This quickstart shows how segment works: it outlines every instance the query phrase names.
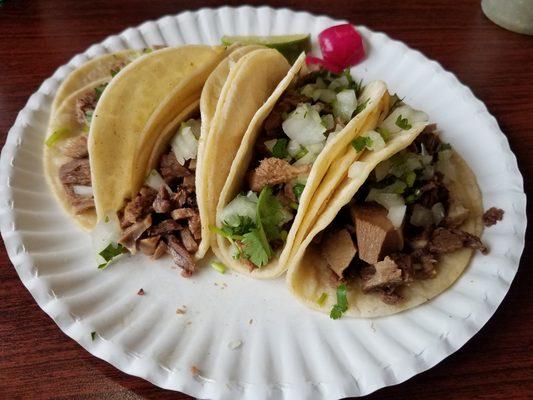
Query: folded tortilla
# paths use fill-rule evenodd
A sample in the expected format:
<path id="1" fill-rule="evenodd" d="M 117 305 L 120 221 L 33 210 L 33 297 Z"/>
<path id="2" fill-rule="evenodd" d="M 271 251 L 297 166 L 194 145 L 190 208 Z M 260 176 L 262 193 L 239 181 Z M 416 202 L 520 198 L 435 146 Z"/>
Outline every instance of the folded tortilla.
<path id="1" fill-rule="evenodd" d="M 299 203 L 297 212 L 280 253 L 272 258 L 269 263 L 259 268 L 252 268 L 233 257 L 233 244 L 222 236 L 213 233 L 212 244 L 213 249 L 218 258 L 231 268 L 243 274 L 262 279 L 274 278 L 282 274 L 287 270 L 292 250 L 299 247 L 301 239 L 297 235 L 300 225 L 308 213 L 308 208 L 317 194 L 321 190 L 332 192 L 335 184 L 325 184 L 324 177 L 330 166 L 345 150 L 346 146 L 359 135 L 374 126 L 382 116 L 383 107 L 388 107 L 388 97 L 385 84 L 380 81 L 374 81 L 365 87 L 358 101 L 366 106 L 362 111 L 355 115 L 340 132 L 335 133 L 331 138 L 327 140 L 324 148 L 312 165 Z M 212 193 L 221 192 L 216 211 L 216 224 L 219 229 L 222 225 L 221 214 L 224 209 L 242 190 L 242 184 L 246 179 L 246 174 L 252 158 L 254 146 L 260 134 L 265 121 L 280 98 L 305 71 L 305 56 L 301 54 L 288 73 L 254 117 L 243 139 L 242 144 L 233 161 L 227 181 L 222 189 L 218 186 L 211 188 Z M 224 146 L 219 146 L 219 152 L 224 154 Z"/>
<path id="2" fill-rule="evenodd" d="M 378 164 L 410 146 L 417 137 L 424 129 L 427 123 L 419 122 L 412 125 L 411 129 L 402 131 L 396 135 L 380 151 L 366 151 L 356 160 L 362 163 L 357 177 L 352 178 L 348 176 L 348 169 L 352 164 L 348 161 L 344 164 L 343 159 L 355 161 L 354 149 L 348 149 L 344 157 L 330 167 L 327 175 L 341 177 L 341 181 L 324 206 L 314 208 L 324 210 L 317 215 L 308 214 L 308 230 L 299 232 L 304 239 L 300 245 L 293 252 L 286 279 L 290 291 L 300 300 L 313 309 L 329 313 L 336 301 L 337 284 L 331 278 L 333 272 L 319 250 L 319 246 L 313 243 L 313 239 L 331 224 L 336 215 L 350 202 Z M 377 293 L 362 293 L 360 278 L 349 280 L 347 293 L 348 307 L 345 315 L 356 317 L 376 317 L 394 314 L 421 304 L 440 294 L 456 281 L 469 264 L 473 251 L 468 247 L 455 252 L 441 255 L 437 267 L 438 273 L 433 279 L 417 280 L 402 288 L 402 301 L 397 304 L 385 304 Z M 482 197 L 473 172 L 457 153 L 453 152 L 449 161 L 456 174 L 445 183 L 451 197 L 459 201 L 471 213 L 461 227 L 463 231 L 478 236 L 482 233 Z M 327 293 L 327 300 L 323 303 L 317 299 L 325 298 Z M 342 164 L 345 169 L 339 169 Z"/>

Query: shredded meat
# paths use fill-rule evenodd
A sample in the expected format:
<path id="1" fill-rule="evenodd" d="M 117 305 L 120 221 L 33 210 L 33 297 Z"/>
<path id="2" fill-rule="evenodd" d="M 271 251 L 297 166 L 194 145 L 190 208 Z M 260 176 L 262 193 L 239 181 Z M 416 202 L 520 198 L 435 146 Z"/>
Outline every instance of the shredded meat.
<path id="1" fill-rule="evenodd" d="M 250 189 L 255 192 L 260 192 L 265 187 L 288 182 L 301 174 L 309 172 L 311 165 L 294 166 L 288 163 L 287 161 L 273 157 L 269 158 L 263 159 L 258 167 L 251 172 L 249 179 Z"/>
<path id="2" fill-rule="evenodd" d="M 172 206 L 169 191 L 163 186 L 161 186 L 153 202 L 152 206 L 155 213 L 166 213 L 170 212 Z"/>
<path id="3" fill-rule="evenodd" d="M 152 218 L 150 214 L 142 220 L 133 224 L 124 230 L 122 237 L 119 239 L 118 243 L 122 244 L 126 248 L 134 255 L 136 251 L 136 242 L 141 236 L 152 224 Z"/>
<path id="4" fill-rule="evenodd" d="M 96 93 L 93 91 L 86 93 L 82 98 L 77 99 L 76 106 L 76 117 L 77 121 L 81 124 L 86 124 L 86 113 L 87 111 L 95 109 L 97 101 Z"/>
<path id="5" fill-rule="evenodd" d="M 180 231 L 181 242 L 182 240 L 183 245 L 189 253 L 193 253 L 197 251 L 198 247 L 198 246 L 192 234 L 189 229 L 185 228 Z"/>
<path id="6" fill-rule="evenodd" d="M 176 221 L 175 221 L 171 219 L 167 219 L 152 227 L 148 232 L 148 236 L 152 236 L 165 234 L 173 232 L 179 230 L 183 229 L 182 225 Z"/>
<path id="7" fill-rule="evenodd" d="M 379 292 L 381 300 L 385 303 L 391 305 L 395 305 L 399 303 L 403 300 L 403 297 L 398 293 L 397 292 L 398 287 L 394 287 L 396 288 L 380 290 Z"/>
<path id="8" fill-rule="evenodd" d="M 73 159 L 60 167 L 59 172 L 59 177 L 62 183 L 65 184 L 81 185 L 90 186 L 91 184 L 91 175 L 89 163 L 89 159 Z"/>
<path id="9" fill-rule="evenodd" d="M 448 253 L 456 251 L 464 247 L 480 250 L 484 255 L 489 251 L 483 244 L 480 239 L 473 235 L 457 229 L 437 228 L 433 233 L 428 248 L 430 252 L 437 254 Z"/>
<path id="10" fill-rule="evenodd" d="M 417 279 L 430 279 L 435 277 L 437 273 L 436 267 L 437 265 L 437 260 L 434 255 L 430 253 L 427 249 L 419 249 L 412 253 L 411 255 L 413 262 L 417 267 L 414 272 Z"/>
<path id="11" fill-rule="evenodd" d="M 156 195 L 156 191 L 148 187 L 142 187 L 139 193 L 132 200 L 127 203 L 124 209 L 123 216 L 121 222 L 123 226 L 126 226 L 134 223 L 141 218 L 152 211 L 152 205 L 155 199 Z"/>
<path id="12" fill-rule="evenodd" d="M 191 172 L 185 167 L 180 164 L 177 160 L 172 150 L 170 152 L 162 156 L 160 163 L 160 171 L 162 176 L 165 181 L 169 184 L 176 182 L 177 179 L 192 175 Z"/>
<path id="13" fill-rule="evenodd" d="M 59 148 L 61 153 L 71 158 L 80 159 L 88 157 L 88 150 L 87 137 L 83 135 L 79 135 L 65 140 Z"/>
<path id="14" fill-rule="evenodd" d="M 165 235 L 166 241 L 167 241 L 168 251 L 173 259 L 174 263 L 183 270 L 182 276 L 190 276 L 195 270 L 195 262 L 193 258 L 189 252 L 179 242 L 177 238 L 173 235 Z"/>
<path id="15" fill-rule="evenodd" d="M 189 191 L 183 188 L 179 187 L 177 191 L 171 195 L 172 201 L 174 202 L 175 206 L 180 208 L 184 206 L 186 203 L 189 195 Z"/>
<path id="16" fill-rule="evenodd" d="M 483 222 L 486 227 L 494 226 L 497 222 L 502 220 L 504 215 L 504 210 L 494 207 L 490 207 L 483 215 Z"/>

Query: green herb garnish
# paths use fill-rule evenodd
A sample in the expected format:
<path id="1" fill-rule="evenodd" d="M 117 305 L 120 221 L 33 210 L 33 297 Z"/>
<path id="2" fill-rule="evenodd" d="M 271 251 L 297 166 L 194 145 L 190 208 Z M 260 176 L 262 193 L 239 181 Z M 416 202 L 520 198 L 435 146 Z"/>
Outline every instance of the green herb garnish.
<path id="1" fill-rule="evenodd" d="M 45 141 L 45 145 L 49 147 L 53 146 L 56 142 L 64 138 L 64 137 L 69 135 L 69 130 L 66 128 L 61 128 L 59 129 L 54 131 Z"/>
<path id="2" fill-rule="evenodd" d="M 358 104 L 355 110 L 354 111 L 354 115 L 356 115 L 358 114 L 365 109 L 369 101 L 369 99 L 367 99 L 363 102 Z"/>
<path id="3" fill-rule="evenodd" d="M 361 136 L 351 141 L 351 143 L 355 150 L 358 152 L 362 151 L 365 147 L 369 147 L 372 146 L 373 142 L 371 138 L 367 136 Z"/>
<path id="4" fill-rule="evenodd" d="M 121 244 L 117 243 L 110 243 L 108 246 L 99 253 L 98 254 L 106 261 L 98 266 L 98 269 L 105 269 L 111 262 L 114 258 L 120 255 L 124 252 L 124 248 Z"/>
<path id="5" fill-rule="evenodd" d="M 405 176 L 404 180 L 408 187 L 412 187 L 414 185 L 416 178 L 416 173 L 413 171 L 408 171 L 405 175 Z"/>
<path id="6" fill-rule="evenodd" d="M 297 160 L 298 160 L 303 157 L 308 153 L 308 150 L 304 147 L 303 147 L 295 154 L 294 158 Z"/>
<path id="7" fill-rule="evenodd" d="M 243 250 L 245 256 L 255 265 L 259 267 L 267 264 L 270 257 L 272 253 L 272 251 L 263 231 L 257 228 L 249 232 L 244 235 L 242 241 L 244 245 Z"/>
<path id="8" fill-rule="evenodd" d="M 94 91 L 96 96 L 96 100 L 98 101 L 103 92 L 107 85 L 107 83 L 106 83 L 99 85 L 94 88 Z"/>
<path id="9" fill-rule="evenodd" d="M 300 201 L 300 198 L 305 188 L 305 184 L 300 183 L 296 183 L 293 187 L 293 192 L 298 202 Z"/>
<path id="10" fill-rule="evenodd" d="M 282 159 L 286 158 L 288 155 L 287 147 L 288 143 L 288 139 L 284 138 L 282 138 L 277 140 L 272 149 L 272 155 L 277 158 Z"/>
<path id="11" fill-rule="evenodd" d="M 256 225 L 264 230 L 266 237 L 270 240 L 276 239 L 280 237 L 281 226 L 284 218 L 283 209 L 282 205 L 277 197 L 273 196 L 271 187 L 264 187 L 259 196 L 257 206 L 257 220 Z"/>
<path id="12" fill-rule="evenodd" d="M 404 130 L 407 130 L 412 128 L 412 126 L 409 122 L 407 118 L 402 118 L 402 115 L 400 114 L 397 119 L 395 123 L 397 126 Z"/>
<path id="13" fill-rule="evenodd" d="M 321 306 L 323 306 L 328 297 L 328 294 L 325 292 L 323 292 L 319 298 L 317 300 L 317 304 Z"/>
<path id="14" fill-rule="evenodd" d="M 379 127 L 377 127 L 376 130 L 381 136 L 382 137 L 384 141 L 388 141 L 392 135 L 392 133 L 385 128 Z"/>
<path id="15" fill-rule="evenodd" d="M 211 264 L 212 268 L 216 270 L 218 272 L 222 274 L 224 274 L 226 270 L 227 269 L 225 265 L 219 262 L 212 262 Z"/>
<path id="16" fill-rule="evenodd" d="M 333 307 L 330 313 L 330 319 L 338 319 L 342 317 L 343 313 L 347 311 L 348 305 L 346 294 L 347 289 L 344 283 L 338 286 L 336 291 L 337 303 Z"/>

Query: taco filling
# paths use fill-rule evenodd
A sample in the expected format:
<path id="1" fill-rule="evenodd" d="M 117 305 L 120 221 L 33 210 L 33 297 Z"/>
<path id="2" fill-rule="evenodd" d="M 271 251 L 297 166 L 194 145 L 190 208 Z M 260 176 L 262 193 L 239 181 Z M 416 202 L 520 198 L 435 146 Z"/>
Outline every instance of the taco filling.
<path id="1" fill-rule="evenodd" d="M 227 204 L 220 214 L 221 227 L 214 228 L 216 233 L 226 238 L 232 243 L 234 252 L 233 257 L 248 266 L 250 270 L 264 266 L 282 249 L 298 208 L 300 199 L 305 188 L 307 178 L 315 161 L 329 140 L 342 130 L 351 119 L 366 107 L 367 102 L 357 102 L 363 88 L 361 83 L 356 83 L 347 69 L 339 75 L 321 70 L 312 72 L 301 77 L 281 96 L 265 121 L 255 144 L 247 175 L 240 194 Z"/>
<path id="2" fill-rule="evenodd" d="M 377 166 L 349 204 L 345 206 L 328 227 L 314 238 L 314 244 L 331 270 L 334 281 L 351 282 L 358 279 L 363 293 L 379 293 L 382 301 L 388 304 L 397 304 L 402 301 L 402 288 L 417 280 L 431 279 L 439 273 L 447 273 L 438 269 L 439 259 L 442 255 L 456 252 L 464 248 L 476 249 L 485 254 L 488 250 L 478 237 L 460 229 L 471 213 L 453 194 L 446 183 L 454 177 L 454 169 L 450 159 L 453 151 L 449 144 L 442 143 L 434 129 L 436 125 L 429 125 L 410 146 L 384 161 Z"/>
<path id="3" fill-rule="evenodd" d="M 118 243 L 133 254 L 138 250 L 154 259 L 159 258 L 166 253 L 170 254 L 175 264 L 182 269 L 182 276 L 189 276 L 194 272 L 196 267 L 193 255 L 197 250 L 201 237 L 201 226 L 195 191 L 195 179 L 196 161 L 200 131 L 200 119 L 191 119 L 181 124 L 172 140 L 166 153 L 162 155 L 156 168 L 151 171 L 139 193 L 126 203 L 119 215 L 122 235 Z"/>

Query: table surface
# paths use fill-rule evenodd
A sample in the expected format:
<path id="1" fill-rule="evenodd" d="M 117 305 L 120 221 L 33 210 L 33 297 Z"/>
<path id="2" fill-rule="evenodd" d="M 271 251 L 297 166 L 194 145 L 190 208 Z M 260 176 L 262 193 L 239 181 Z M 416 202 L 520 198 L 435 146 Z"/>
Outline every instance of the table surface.
<path id="1" fill-rule="evenodd" d="M 532 194 L 529 181 L 533 174 L 533 54 L 533 37 L 508 32 L 491 23 L 482 13 L 479 0 L 456 1 L 450 0 L 356 1 L 344 2 L 295 0 L 291 1 L 260 1 L 276 7 L 289 7 L 345 19 L 384 32 L 438 61 L 448 70 L 456 74 L 486 105 L 508 137 L 525 179 L 526 194 Z M 0 0 L 0 145 L 4 144 L 7 132 L 29 97 L 55 69 L 92 44 L 127 27 L 168 14 L 175 14 L 192 7 L 219 7 L 220 1 L 132 1 Z M 0 397 L 8 399 L 75 399 L 131 399 L 154 398 L 190 399 L 188 395 L 162 390 L 142 379 L 129 376 L 91 355 L 61 332 L 51 319 L 40 309 L 20 281 L 1 245 L 0 259 Z M 520 269 L 508 295 L 494 316 L 476 336 L 460 350 L 437 366 L 397 386 L 383 389 L 367 397 L 371 399 L 525 399 L 533 399 L 533 274 L 528 269 L 533 255 L 529 249 L 533 242 L 528 233 Z M 240 2 L 226 1 L 230 6 Z"/>

